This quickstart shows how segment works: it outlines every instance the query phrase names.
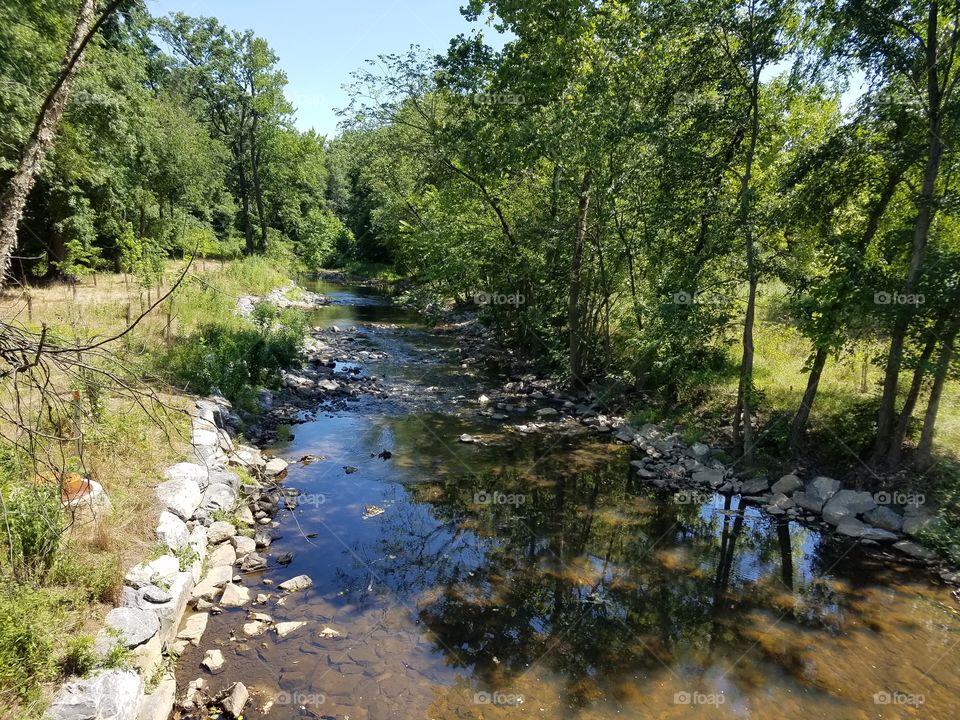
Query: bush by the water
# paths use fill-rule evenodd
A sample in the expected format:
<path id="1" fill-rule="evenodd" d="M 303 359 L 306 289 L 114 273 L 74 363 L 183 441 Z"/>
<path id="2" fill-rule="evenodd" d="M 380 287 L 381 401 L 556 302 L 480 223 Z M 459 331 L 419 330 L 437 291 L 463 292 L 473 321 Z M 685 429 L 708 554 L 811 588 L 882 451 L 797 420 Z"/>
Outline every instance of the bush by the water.
<path id="1" fill-rule="evenodd" d="M 277 312 L 266 309 L 262 303 L 256 307 L 253 326 L 234 327 L 216 324 L 203 325 L 171 350 L 169 367 L 178 381 L 193 392 L 208 393 L 217 390 L 232 401 L 243 404 L 250 401 L 256 387 L 276 385 L 281 369 L 291 366 L 300 357 L 306 320 L 301 312 L 290 309 Z"/>

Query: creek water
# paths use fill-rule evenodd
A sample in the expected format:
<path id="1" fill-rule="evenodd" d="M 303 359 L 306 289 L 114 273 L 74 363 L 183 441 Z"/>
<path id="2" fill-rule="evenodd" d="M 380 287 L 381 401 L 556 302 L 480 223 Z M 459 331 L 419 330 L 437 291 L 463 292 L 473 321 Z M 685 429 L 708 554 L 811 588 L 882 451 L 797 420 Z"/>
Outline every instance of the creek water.
<path id="1" fill-rule="evenodd" d="M 598 440 L 595 435 L 520 434 L 476 413 L 485 378 L 449 359 L 456 340 L 430 333 L 418 317 L 375 290 L 318 282 L 311 289 L 328 294 L 335 303 L 313 313 L 312 325 L 358 327 L 356 347 L 388 353 L 387 359 L 364 364 L 362 372 L 381 378 L 389 398 L 364 397 L 298 426 L 272 451 L 293 462 L 309 453 L 324 459 L 290 466 L 285 485 L 303 491 L 295 508 L 280 511 L 269 569 L 244 577 L 254 593 L 274 593 L 269 603 L 212 616 L 200 648 L 188 648 L 178 666 L 180 686 L 205 673 L 199 666 L 204 650 L 219 646 L 226 659 L 224 672 L 206 678 L 214 690 L 241 680 L 252 692 L 247 718 L 645 718 L 960 718 L 960 614 L 946 587 L 933 584 L 916 569 L 881 564 L 850 544 L 718 495 L 669 496 L 635 480 L 629 470 L 629 448 Z M 250 609 L 307 625 L 283 638 L 272 632 L 248 639 L 240 629 Z M 315 584 L 277 603 L 276 583 L 306 573 Z M 458 443 L 461 433 L 479 436 L 481 444 Z M 274 562 L 282 553 L 294 553 L 288 566 Z"/>

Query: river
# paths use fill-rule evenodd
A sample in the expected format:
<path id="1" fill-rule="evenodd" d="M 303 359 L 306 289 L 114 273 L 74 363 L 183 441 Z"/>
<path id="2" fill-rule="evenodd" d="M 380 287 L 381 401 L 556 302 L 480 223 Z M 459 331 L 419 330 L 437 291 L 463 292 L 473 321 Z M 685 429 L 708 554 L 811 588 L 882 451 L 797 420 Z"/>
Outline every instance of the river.
<path id="1" fill-rule="evenodd" d="M 878 563 L 855 546 L 792 522 L 777 520 L 720 495 L 666 496 L 632 478 L 628 449 L 588 434 L 573 436 L 506 432 L 503 422 L 479 415 L 477 399 L 489 386 L 481 374 L 450 359 L 456 339 L 430 333 L 416 313 L 393 305 L 380 291 L 318 281 L 309 288 L 327 294 L 336 303 L 311 313 L 314 326 L 358 327 L 356 346 L 388 355 L 361 368 L 389 388 L 389 398 L 362 396 L 345 409 L 322 409 L 312 421 L 294 426 L 271 451 L 293 462 L 308 454 L 324 459 L 291 465 L 284 485 L 302 490 L 296 508 L 279 513 L 270 569 L 244 578 L 254 593 L 273 593 L 268 604 L 212 616 L 202 644 L 181 656 L 177 677 L 181 687 L 198 676 L 204 649 L 221 647 L 227 671 L 207 678 L 214 690 L 239 679 L 252 691 L 246 717 L 383 719 L 458 718 L 954 718 L 960 716 L 960 615 L 947 587 L 934 585 L 915 568 Z M 249 610 L 267 613 L 276 621 L 303 620 L 308 625 L 281 639 L 273 632 L 247 639 L 240 630 Z M 314 586 L 277 602 L 276 584 L 301 573 L 311 576 Z M 473 445 L 457 442 L 463 432 L 482 439 Z M 289 565 L 274 561 L 285 553 L 294 554 Z"/>

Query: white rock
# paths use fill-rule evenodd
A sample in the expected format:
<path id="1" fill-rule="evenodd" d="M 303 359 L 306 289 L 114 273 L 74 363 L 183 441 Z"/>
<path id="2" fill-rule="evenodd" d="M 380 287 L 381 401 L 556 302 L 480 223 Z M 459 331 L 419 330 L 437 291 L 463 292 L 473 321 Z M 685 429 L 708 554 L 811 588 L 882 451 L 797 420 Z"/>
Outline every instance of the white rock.
<path id="1" fill-rule="evenodd" d="M 164 476 L 169 480 L 187 480 L 195 483 L 201 488 L 205 486 L 208 474 L 207 468 L 198 464 L 187 462 L 181 462 L 167 468 L 164 472 Z"/>
<path id="2" fill-rule="evenodd" d="M 99 671 L 91 677 L 64 685 L 54 699 L 44 716 L 52 720 L 136 720 L 144 685 L 143 680 L 135 671 L 112 669 Z"/>
<path id="3" fill-rule="evenodd" d="M 125 584 L 138 589 L 147 585 L 159 583 L 166 586 L 171 586 L 180 570 L 179 563 L 176 557 L 168 554 L 154 560 L 139 564 L 130 569 L 125 577 Z"/>
<path id="4" fill-rule="evenodd" d="M 325 627 L 317 634 L 321 637 L 325 638 L 340 637 L 341 633 L 329 627 Z"/>
<path id="5" fill-rule="evenodd" d="M 305 621 L 288 621 L 275 624 L 275 629 L 280 638 L 285 637 L 291 633 L 307 624 Z"/>
<path id="6" fill-rule="evenodd" d="M 300 575 L 279 584 L 279 588 L 286 591 L 293 592 L 311 587 L 313 583 L 309 576 L 305 575 Z"/>
<path id="7" fill-rule="evenodd" d="M 158 540 L 170 549 L 175 551 L 183 548 L 189 544 L 189 531 L 185 523 L 177 516 L 167 511 L 161 511 L 158 525 L 156 529 L 156 533 Z"/>
<path id="8" fill-rule="evenodd" d="M 229 512 L 233 510 L 237 503 L 237 491 L 229 485 L 217 482 L 209 485 L 203 493 L 199 507 L 210 513 L 220 510 Z"/>
<path id="9" fill-rule="evenodd" d="M 253 620 L 244 624 L 242 627 L 244 634 L 250 637 L 258 636 L 263 633 L 266 628 L 266 624 L 264 622 L 257 620 Z"/>
<path id="10" fill-rule="evenodd" d="M 209 559 L 210 566 L 231 566 L 235 564 L 237 560 L 237 556 L 236 551 L 232 544 L 228 542 L 223 542 L 215 547 L 210 554 Z"/>
<path id="11" fill-rule="evenodd" d="M 226 713 L 233 718 L 240 718 L 244 708 L 249 698 L 249 693 L 242 682 L 236 682 L 227 692 L 227 694 L 221 702 L 221 706 Z"/>
<path id="12" fill-rule="evenodd" d="M 207 540 L 210 545 L 215 546 L 227 541 L 236 535 L 236 529 L 233 524 L 225 521 L 216 521 L 211 524 L 207 530 Z"/>
<path id="13" fill-rule="evenodd" d="M 186 641 L 194 645 L 198 645 L 207 626 L 209 615 L 205 612 L 198 612 L 190 615 L 186 620 L 181 630 L 177 635 L 178 639 Z"/>
<path id="14" fill-rule="evenodd" d="M 265 477 L 277 477 L 287 470 L 288 464 L 287 462 L 280 458 L 274 458 L 267 461 L 264 471 Z"/>
<path id="15" fill-rule="evenodd" d="M 105 627 L 111 628 L 119 633 L 118 638 L 126 648 L 133 648 L 146 642 L 160 630 L 160 621 L 155 613 L 147 610 L 125 607 L 111 609 L 105 619 Z"/>
<path id="16" fill-rule="evenodd" d="M 207 650 L 201 663 L 201 665 L 205 667 L 212 673 L 216 673 L 222 669 L 225 664 L 222 651 L 218 649 L 210 649 L 212 650 Z"/>
<path id="17" fill-rule="evenodd" d="M 233 574 L 233 568 L 230 566 L 216 566 L 209 569 L 207 574 L 199 584 L 193 589 L 192 594 L 193 598 L 202 598 L 208 600 L 214 600 L 219 593 L 219 589 L 225 586 L 231 581 Z"/>
<path id="18" fill-rule="evenodd" d="M 256 543 L 254 539 L 243 536 L 237 535 L 232 538 L 232 542 L 236 550 L 236 554 L 239 559 L 256 550 Z"/>
<path id="19" fill-rule="evenodd" d="M 251 601 L 250 592 L 248 588 L 231 583 L 228 583 L 225 587 L 219 604 L 223 607 L 240 607 L 247 604 Z"/>
<path id="20" fill-rule="evenodd" d="M 194 481 L 186 479 L 167 480 L 156 488 L 156 495 L 167 509 L 184 520 L 190 520 L 200 504 L 203 494 L 198 484 Z"/>

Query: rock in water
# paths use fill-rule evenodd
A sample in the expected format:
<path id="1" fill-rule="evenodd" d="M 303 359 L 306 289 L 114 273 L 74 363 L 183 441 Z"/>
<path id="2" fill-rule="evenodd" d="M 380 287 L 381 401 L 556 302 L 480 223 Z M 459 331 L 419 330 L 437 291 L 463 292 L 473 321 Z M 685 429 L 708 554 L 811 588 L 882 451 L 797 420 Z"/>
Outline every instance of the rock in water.
<path id="1" fill-rule="evenodd" d="M 364 508 L 363 519 L 368 519 L 382 514 L 385 512 L 384 508 L 378 506 L 372 505 L 365 505 Z"/>
<path id="2" fill-rule="evenodd" d="M 280 622 L 275 625 L 275 629 L 279 637 L 283 638 L 298 629 L 308 624 L 304 621 L 289 621 L 287 622 Z"/>
<path id="3" fill-rule="evenodd" d="M 232 687 L 227 690 L 224 698 L 221 702 L 221 706 L 226 714 L 234 718 L 240 718 L 244 708 L 249 698 L 249 692 L 242 682 L 236 682 Z"/>
<path id="4" fill-rule="evenodd" d="M 275 478 L 280 476 L 287 471 L 288 463 L 280 458 L 273 458 L 267 462 L 264 471 L 265 476 L 269 478 Z"/>
<path id="5" fill-rule="evenodd" d="M 308 575 L 300 575 L 279 584 L 278 588 L 289 592 L 293 592 L 309 588 L 314 584 Z"/>
<path id="6" fill-rule="evenodd" d="M 245 556 L 241 564 L 241 570 L 244 572 L 254 572 L 266 569 L 267 565 L 267 559 L 256 553 L 251 553 Z"/>
<path id="7" fill-rule="evenodd" d="M 226 585 L 219 604 L 223 607 L 241 607 L 247 604 L 251 601 L 250 592 L 248 588 L 237 585 L 231 582 Z"/>
<path id="8" fill-rule="evenodd" d="M 222 651 L 218 649 L 211 649 L 206 652 L 202 661 L 201 660 L 201 665 L 206 668 L 212 673 L 216 673 L 223 669 L 224 661 Z"/>

